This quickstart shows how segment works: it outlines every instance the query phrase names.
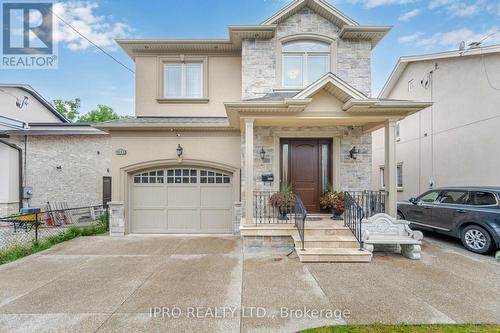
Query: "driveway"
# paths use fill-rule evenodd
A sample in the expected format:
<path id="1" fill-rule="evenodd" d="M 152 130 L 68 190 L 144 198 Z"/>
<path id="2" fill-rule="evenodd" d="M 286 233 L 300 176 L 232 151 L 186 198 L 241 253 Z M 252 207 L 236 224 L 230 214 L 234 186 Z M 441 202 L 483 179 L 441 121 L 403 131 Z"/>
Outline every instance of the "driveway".
<path id="1" fill-rule="evenodd" d="M 478 256 L 461 251 L 435 240 L 424 243 L 422 261 L 412 261 L 394 254 L 376 254 L 371 264 L 301 264 L 298 259 L 277 255 L 243 254 L 240 238 L 219 236 L 207 237 L 162 236 L 152 237 L 129 236 L 124 238 L 94 237 L 80 238 L 60 244 L 47 251 L 0 267 L 0 332 L 52 331 L 104 332 L 143 331 L 209 331 L 244 332 L 293 331 L 304 328 L 332 324 L 384 322 L 427 323 L 479 322 L 498 323 L 500 315 L 500 266 L 490 257 Z"/>

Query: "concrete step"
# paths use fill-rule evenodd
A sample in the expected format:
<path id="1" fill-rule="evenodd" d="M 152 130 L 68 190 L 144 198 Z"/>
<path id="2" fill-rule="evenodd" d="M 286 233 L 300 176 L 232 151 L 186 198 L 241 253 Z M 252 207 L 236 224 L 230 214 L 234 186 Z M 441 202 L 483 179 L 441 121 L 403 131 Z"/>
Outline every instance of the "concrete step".
<path id="1" fill-rule="evenodd" d="M 306 226 L 304 232 L 307 238 L 307 236 L 352 236 L 352 233 L 349 228 L 345 227 L 312 227 Z"/>
<path id="2" fill-rule="evenodd" d="M 305 239 L 304 246 L 306 249 L 313 248 L 359 248 L 359 243 L 352 234 L 349 236 L 325 235 L 321 236 L 306 236 Z M 298 234 L 293 236 L 296 248 L 302 248 L 301 240 Z"/>
<path id="3" fill-rule="evenodd" d="M 345 248 L 310 248 L 303 251 L 299 248 L 296 248 L 296 251 L 301 262 L 354 262 L 358 263 L 365 262 L 371 262 L 372 257 L 372 253 L 368 251 L 364 250 Z"/>

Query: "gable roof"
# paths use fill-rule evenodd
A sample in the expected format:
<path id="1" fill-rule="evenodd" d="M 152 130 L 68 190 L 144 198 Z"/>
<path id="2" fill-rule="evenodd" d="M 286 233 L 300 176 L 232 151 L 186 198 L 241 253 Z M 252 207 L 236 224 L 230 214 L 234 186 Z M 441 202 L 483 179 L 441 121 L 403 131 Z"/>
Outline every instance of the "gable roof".
<path id="1" fill-rule="evenodd" d="M 45 108 L 55 116 L 63 123 L 69 123 L 69 120 L 68 120 L 61 114 L 57 111 L 53 105 L 49 102 L 40 94 L 33 88 L 30 85 L 26 84 L 4 84 L 0 83 L 0 90 L 3 86 L 3 88 L 17 88 L 22 90 L 28 93 L 41 103 Z"/>
<path id="2" fill-rule="evenodd" d="M 277 24 L 285 20 L 307 6 L 320 15 L 333 22 L 338 26 L 342 27 L 346 25 L 351 26 L 358 26 L 359 24 L 351 18 L 346 15 L 325 1 L 321 0 L 295 0 L 285 7 L 261 23 L 263 25 Z"/>
<path id="3" fill-rule="evenodd" d="M 384 86 L 379 94 L 379 98 L 387 98 L 394 87 L 397 83 L 400 77 L 408 65 L 414 62 L 429 61 L 443 59 L 457 58 L 481 55 L 495 53 L 500 53 L 500 44 L 491 46 L 476 48 L 474 49 L 458 50 L 443 52 L 421 55 L 400 57 Z"/>
<path id="4" fill-rule="evenodd" d="M 295 99 L 300 99 L 309 98 L 321 90 L 324 89 L 344 103 L 351 99 L 359 99 L 363 100 L 368 98 L 367 96 L 331 72 L 329 72 L 319 79 L 301 91 L 292 98 Z"/>

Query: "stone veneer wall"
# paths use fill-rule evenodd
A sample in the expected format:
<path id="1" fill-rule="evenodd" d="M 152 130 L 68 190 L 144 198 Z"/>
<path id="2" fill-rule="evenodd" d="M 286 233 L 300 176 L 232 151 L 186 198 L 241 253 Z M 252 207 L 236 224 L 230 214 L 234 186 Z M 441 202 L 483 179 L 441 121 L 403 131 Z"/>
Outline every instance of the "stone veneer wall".
<path id="1" fill-rule="evenodd" d="M 275 38 L 269 40 L 247 39 L 242 40 L 242 99 L 258 98 L 273 91 L 276 86 L 276 44 L 281 38 L 298 33 L 316 33 L 325 35 L 338 40 L 337 59 L 337 75 L 356 88 L 369 96 L 371 92 L 371 43 L 367 41 L 338 39 L 339 28 L 329 21 L 306 7 L 277 26 Z"/>
<path id="2" fill-rule="evenodd" d="M 33 187 L 33 197 L 31 201 L 31 207 L 43 207 L 47 201 L 66 201 L 70 207 L 97 205 L 102 204 L 102 196 L 103 176 L 111 176 L 111 138 L 107 135 L 63 135 L 58 136 L 30 136 L 28 140 L 27 169 L 26 184 Z M 12 137 L 10 141 L 24 149 L 24 137 Z M 61 166 L 60 171 L 55 167 Z"/>
<path id="3" fill-rule="evenodd" d="M 269 191 L 274 189 L 274 184 L 264 183 L 261 180 L 261 175 L 266 174 L 273 173 L 274 159 L 279 159 L 279 152 L 275 152 L 274 141 L 276 132 L 286 132 L 293 133 L 295 137 L 300 137 L 302 132 L 306 138 L 308 132 L 320 132 L 331 133 L 340 139 L 340 163 L 339 182 L 340 190 L 346 191 L 366 190 L 371 188 L 371 163 L 372 157 L 371 134 L 363 134 L 360 128 L 357 127 L 353 129 L 346 126 L 333 126 L 329 127 L 254 127 L 254 191 Z M 245 133 L 242 133 L 241 138 L 242 147 L 241 150 L 242 171 L 241 182 L 242 206 L 245 207 L 246 182 L 245 169 Z M 359 152 L 356 160 L 350 159 L 349 152 L 354 145 Z M 261 159 L 260 152 L 262 146 L 266 152 L 266 156 L 263 162 Z M 275 176 L 275 182 L 279 182 L 279 174 Z M 245 213 L 243 208 L 242 215 L 244 218 Z"/>

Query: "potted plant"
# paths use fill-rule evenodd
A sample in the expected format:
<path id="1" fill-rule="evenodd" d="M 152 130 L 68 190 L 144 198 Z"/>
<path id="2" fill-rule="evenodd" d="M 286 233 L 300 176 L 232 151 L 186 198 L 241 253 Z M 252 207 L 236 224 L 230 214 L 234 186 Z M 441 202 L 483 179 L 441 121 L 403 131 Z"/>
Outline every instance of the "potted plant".
<path id="1" fill-rule="evenodd" d="M 320 196 L 320 204 L 323 209 L 331 209 L 332 213 L 332 219 L 337 220 L 342 220 L 341 216 L 343 213 L 345 208 L 344 203 L 344 192 L 337 192 L 329 190 Z"/>
<path id="2" fill-rule="evenodd" d="M 287 214 L 294 208 L 295 203 L 295 199 L 293 191 L 291 185 L 286 182 L 282 183 L 280 191 L 275 193 L 270 196 L 269 201 L 270 205 L 278 209 L 279 211 L 279 220 L 288 220 Z"/>

